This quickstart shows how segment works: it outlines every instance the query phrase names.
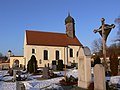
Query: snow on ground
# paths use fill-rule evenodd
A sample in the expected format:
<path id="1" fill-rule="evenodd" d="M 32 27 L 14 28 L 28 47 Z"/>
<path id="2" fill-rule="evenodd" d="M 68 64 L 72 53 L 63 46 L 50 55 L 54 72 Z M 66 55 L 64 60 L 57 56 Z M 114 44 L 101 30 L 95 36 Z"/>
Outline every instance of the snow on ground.
<path id="1" fill-rule="evenodd" d="M 70 70 L 67 72 L 67 76 L 70 77 L 71 75 L 76 78 L 78 78 L 78 70 L 76 69 L 72 70 Z"/>
<path id="2" fill-rule="evenodd" d="M 1 79 L 4 81 L 8 81 L 13 79 L 13 76 L 6 76 Z"/>
<path id="3" fill-rule="evenodd" d="M 46 88 L 52 88 L 53 87 L 57 89 L 57 88 L 61 88 L 61 90 L 63 89 L 58 85 L 55 85 L 60 83 L 58 82 L 64 78 L 65 77 L 57 77 L 59 78 L 55 78 L 46 80 L 40 80 L 42 81 L 34 79 L 30 81 L 23 81 L 24 84 L 27 90 L 34 90 L 32 89 L 36 90 L 43 89 L 44 90 Z M 66 70 L 66 74 L 69 78 L 70 76 L 71 75 L 76 78 L 78 77 L 78 70 L 77 69 L 71 70 L 73 69 L 68 69 L 70 70 Z M 63 76 L 64 75 L 64 71 L 59 71 L 61 72 L 56 72 L 54 73 L 60 76 L 62 75 Z M 40 76 L 33 76 L 34 78 L 38 77 L 42 77 Z"/>
<path id="4" fill-rule="evenodd" d="M 66 69 L 66 74 L 69 78 L 72 74 L 73 77 L 78 78 L 78 70 L 76 69 L 69 69 L 67 71 Z M 64 76 L 65 71 L 64 73 L 64 71 L 59 71 L 61 72 L 53 72 L 59 76 Z"/>
<path id="5" fill-rule="evenodd" d="M 120 76 L 113 76 L 110 78 L 110 82 L 113 84 L 120 84 Z"/>
<path id="6" fill-rule="evenodd" d="M 59 78 L 55 78 L 46 80 L 40 80 L 42 81 L 38 80 L 40 81 L 33 79 L 35 80 L 29 81 L 23 81 L 24 84 L 27 90 L 30 90 L 34 88 L 36 90 L 38 90 L 45 89 L 45 88 L 50 86 L 53 85 L 55 86 L 55 84 L 58 84 L 61 79 L 62 81 L 63 77 L 57 77 Z"/>
<path id="7" fill-rule="evenodd" d="M 14 82 L 6 82 L 0 81 L 0 90 L 16 90 L 16 83 Z"/>
<path id="8" fill-rule="evenodd" d="M 20 81 L 23 82 L 27 90 L 45 90 L 45 88 L 56 88 L 56 90 L 58 90 L 58 88 L 62 90 L 62 87 L 58 85 L 60 80 L 61 80 L 65 77 L 59 77 L 51 79 L 43 80 L 36 80 L 36 78 L 43 76 L 41 75 L 33 75 L 27 74 L 29 75 L 25 75 L 29 78 L 29 81 Z M 16 83 L 14 82 L 6 82 L 0 81 L 0 90 L 16 90 Z M 106 80 L 108 80 L 113 84 L 120 84 L 120 76 L 113 76 L 111 77 L 106 77 Z M 78 77 L 78 70 L 76 69 L 68 69 L 67 71 L 66 69 L 66 74 L 69 78 L 70 76 L 71 75 L 76 78 Z M 14 77 L 10 76 L 4 76 L 7 75 L 7 71 L 0 71 L 0 78 L 2 78 L 2 80 L 6 81 L 11 79 Z M 63 76 L 64 75 L 64 71 L 59 71 L 61 72 L 56 72 L 54 73 L 60 76 Z"/>
<path id="9" fill-rule="evenodd" d="M 8 70 L 2 70 L 1 72 L 0 70 L 0 75 L 5 76 L 5 75 L 9 75 L 8 72 Z"/>

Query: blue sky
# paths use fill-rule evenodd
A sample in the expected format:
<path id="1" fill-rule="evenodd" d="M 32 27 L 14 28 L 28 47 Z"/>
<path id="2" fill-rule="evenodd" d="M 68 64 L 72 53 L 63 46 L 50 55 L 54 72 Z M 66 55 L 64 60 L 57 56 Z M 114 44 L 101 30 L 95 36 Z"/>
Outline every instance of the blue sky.
<path id="1" fill-rule="evenodd" d="M 101 38 L 100 34 L 95 34 L 94 35 L 93 30 L 100 27 L 101 23 L 101 19 L 103 16 L 106 20 L 105 23 L 112 24 L 117 17 L 120 16 L 120 0 L 0 0 L 0 52 L 2 52 L 5 56 L 10 48 L 15 55 L 23 55 L 23 54 L 24 34 L 25 30 L 35 30 L 52 32 L 56 32 L 65 33 L 65 23 L 64 21 L 68 14 L 69 10 L 71 15 L 75 20 L 75 25 L 76 35 L 80 41 L 84 46 L 88 46 L 90 48 L 92 47 L 92 43 L 94 39 Z M 112 30 L 108 38 L 107 45 L 110 45 L 115 37 L 118 29 L 116 28 Z"/>

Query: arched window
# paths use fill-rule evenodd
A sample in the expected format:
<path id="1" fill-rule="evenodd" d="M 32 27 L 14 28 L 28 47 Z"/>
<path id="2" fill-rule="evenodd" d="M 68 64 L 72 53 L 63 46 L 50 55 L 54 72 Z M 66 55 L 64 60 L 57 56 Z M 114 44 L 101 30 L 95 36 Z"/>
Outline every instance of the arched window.
<path id="1" fill-rule="evenodd" d="M 48 60 L 48 50 L 44 50 L 44 60 Z"/>
<path id="2" fill-rule="evenodd" d="M 35 49 L 32 49 L 32 54 L 35 54 Z"/>
<path id="3" fill-rule="evenodd" d="M 60 51 L 56 50 L 56 60 L 59 60 L 59 52 Z"/>
<path id="4" fill-rule="evenodd" d="M 70 48 L 70 57 L 73 57 L 73 49 Z"/>
<path id="5" fill-rule="evenodd" d="M 14 67 L 19 67 L 19 60 L 17 59 L 15 59 L 14 63 Z"/>

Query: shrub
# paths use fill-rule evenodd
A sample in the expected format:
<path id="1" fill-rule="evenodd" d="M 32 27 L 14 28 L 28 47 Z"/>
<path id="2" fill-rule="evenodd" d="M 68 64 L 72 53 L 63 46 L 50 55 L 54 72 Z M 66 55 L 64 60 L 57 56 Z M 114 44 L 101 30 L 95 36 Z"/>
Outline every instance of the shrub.
<path id="1" fill-rule="evenodd" d="M 34 55 L 32 55 L 30 60 L 28 62 L 27 66 L 27 70 L 29 73 L 33 73 L 37 72 L 37 61 Z"/>
<path id="2" fill-rule="evenodd" d="M 97 64 L 101 64 L 101 61 L 99 56 L 95 56 L 97 57 L 94 57 L 94 66 Z"/>
<path id="3" fill-rule="evenodd" d="M 118 57 L 115 53 L 111 55 L 110 56 L 110 64 L 111 74 L 114 76 L 118 75 L 118 66 L 119 62 Z"/>
<path id="4" fill-rule="evenodd" d="M 60 80 L 60 84 L 69 86 L 70 85 L 76 85 L 78 81 L 78 79 L 73 77 L 72 74 L 70 77 L 66 77 L 66 82 L 65 79 Z"/>

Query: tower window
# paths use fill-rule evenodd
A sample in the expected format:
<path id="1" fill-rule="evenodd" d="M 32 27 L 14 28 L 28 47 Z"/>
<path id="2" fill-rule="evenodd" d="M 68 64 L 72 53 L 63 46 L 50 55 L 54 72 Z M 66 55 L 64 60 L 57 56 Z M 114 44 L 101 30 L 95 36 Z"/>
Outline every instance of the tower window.
<path id="1" fill-rule="evenodd" d="M 60 51 L 56 50 L 56 60 L 59 60 L 59 52 Z"/>
<path id="2" fill-rule="evenodd" d="M 70 49 L 70 57 L 73 57 L 73 49 Z"/>
<path id="3" fill-rule="evenodd" d="M 48 60 L 48 51 L 46 50 L 44 50 L 44 60 Z"/>
<path id="4" fill-rule="evenodd" d="M 35 49 L 32 49 L 32 54 L 35 54 Z"/>

